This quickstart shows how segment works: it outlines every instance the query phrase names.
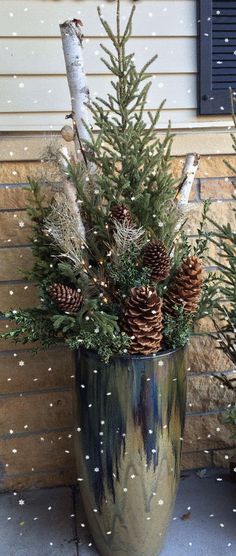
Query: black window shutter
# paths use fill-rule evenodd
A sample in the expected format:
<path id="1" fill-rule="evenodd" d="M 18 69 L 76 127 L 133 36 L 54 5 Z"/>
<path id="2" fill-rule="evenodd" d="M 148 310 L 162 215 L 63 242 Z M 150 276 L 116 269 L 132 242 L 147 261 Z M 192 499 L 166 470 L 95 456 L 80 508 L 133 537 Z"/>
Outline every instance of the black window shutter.
<path id="1" fill-rule="evenodd" d="M 199 93 L 198 110 L 200 115 L 213 114 L 227 114 L 231 113 L 231 109 L 229 87 L 236 91 L 236 0 L 199 0 L 199 12 L 198 16 L 199 32 L 198 66 L 199 72 Z"/>

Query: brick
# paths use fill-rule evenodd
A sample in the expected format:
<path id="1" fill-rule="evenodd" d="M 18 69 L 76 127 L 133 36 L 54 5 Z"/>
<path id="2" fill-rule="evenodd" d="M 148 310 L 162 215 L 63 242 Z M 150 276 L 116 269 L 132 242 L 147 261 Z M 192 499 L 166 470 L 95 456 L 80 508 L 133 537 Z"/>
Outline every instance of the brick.
<path id="1" fill-rule="evenodd" d="M 214 318 L 214 322 L 220 324 L 218 325 L 222 326 L 227 323 L 225 319 L 221 320 L 221 318 L 217 310 L 214 310 L 211 318 L 206 316 L 203 318 L 197 321 L 195 327 L 195 333 L 200 334 L 205 333 L 203 334 L 215 332 L 215 326 L 213 322 L 213 318 Z M 221 303 L 221 307 L 230 307 L 230 304 L 222 301 Z M 216 348 L 218 344 L 214 343 L 215 348 Z"/>
<path id="2" fill-rule="evenodd" d="M 211 317 L 208 317 L 206 316 L 202 319 L 198 320 L 195 326 L 195 333 L 210 333 L 215 331 L 215 327 Z M 215 315 L 214 313 L 214 317 L 217 322 L 217 320 L 216 313 Z"/>
<path id="3" fill-rule="evenodd" d="M 5 185 L 0 188 L 0 208 L 3 209 L 24 209 L 27 207 L 28 203 L 27 199 L 29 194 L 25 189 L 24 186 L 14 184 L 13 186 Z"/>
<path id="4" fill-rule="evenodd" d="M 74 465 L 74 446 L 73 439 L 69 438 L 70 433 L 51 432 L 43 435 L 44 441 L 41 440 L 42 435 L 31 435 L 24 437 L 12 438 L 8 440 L 0 440 L 0 465 L 5 471 L 5 475 L 4 479 L 7 479 L 7 475 L 26 473 L 32 472 L 32 468 L 36 473 L 45 472 L 52 473 L 56 469 L 71 469 Z"/>
<path id="5" fill-rule="evenodd" d="M 189 365 L 191 371 L 200 372 L 209 372 L 213 371 L 220 372 L 227 370 L 233 370 L 234 366 L 227 356 L 220 350 L 216 349 L 216 343 L 211 337 L 207 336 L 193 336 L 189 344 L 189 353 L 188 351 Z"/>
<path id="6" fill-rule="evenodd" d="M 12 248 L 0 249 L 0 281 L 20 279 L 24 278 L 24 274 L 23 270 L 26 272 L 32 268 L 33 256 L 30 247 L 26 247 L 24 248 Z"/>
<path id="7" fill-rule="evenodd" d="M 24 209 L 29 206 L 30 202 L 29 197 L 29 193 L 26 189 L 27 183 L 23 186 L 21 182 L 18 186 L 15 182 L 13 185 L 2 185 L 0 188 L 0 209 L 10 209 L 12 210 L 17 209 Z M 45 197 L 46 205 L 50 200 L 52 195 L 52 191 L 49 186 L 45 188 L 42 188 L 42 192 Z"/>
<path id="8" fill-rule="evenodd" d="M 10 283 L 2 286 L 0 282 L 0 311 L 4 311 L 3 312 L 18 308 L 31 308 L 37 306 L 39 303 L 38 293 L 36 288 L 33 284 L 27 283 L 18 284 Z"/>
<path id="9" fill-rule="evenodd" d="M 73 376 L 75 371 L 74 364 L 74 353 L 66 349 L 41 351 L 34 355 L 32 352 L 26 352 L 22 354 L 16 352 L 16 357 L 14 354 L 0 357 L 0 390 L 1 394 L 11 394 L 25 392 L 39 392 L 44 389 L 69 387 L 73 387 Z M 23 360 L 24 366 L 18 365 Z M 37 382 L 33 378 L 38 378 Z"/>
<path id="10" fill-rule="evenodd" d="M 232 171 L 226 166 L 225 161 L 229 162 L 234 168 L 235 164 L 235 155 L 234 154 L 230 155 L 202 155 L 200 158 L 198 171 L 195 178 L 210 178 L 232 176 Z M 172 168 L 173 174 L 175 178 L 179 178 L 181 176 L 185 158 L 181 156 L 180 157 L 172 157 Z"/>
<path id="11" fill-rule="evenodd" d="M 183 446 L 183 452 L 195 451 L 226 448 L 234 445 L 235 441 L 232 436 L 236 428 L 228 424 L 224 423 L 224 418 L 222 413 L 203 415 L 189 415 L 186 417 L 186 421 Z"/>
<path id="12" fill-rule="evenodd" d="M 227 449 L 219 451 L 214 451 L 213 456 L 213 462 L 216 467 L 220 467 L 227 468 L 229 467 L 231 461 L 236 463 L 236 448 L 228 450 Z M 236 442 L 236 437 L 235 439 L 235 444 Z"/>
<path id="13" fill-rule="evenodd" d="M 229 162 L 234 168 L 235 164 L 235 154 L 229 155 L 222 155 L 218 154 L 220 155 L 215 155 L 201 156 L 199 165 L 199 169 L 197 175 L 197 177 L 207 178 L 219 176 L 225 177 L 226 176 L 232 176 L 232 171 L 226 166 L 225 161 Z"/>
<path id="14" fill-rule="evenodd" d="M 73 427 L 72 412 L 72 392 L 62 392 L 36 393 L 29 395 L 22 395 L 18 398 L 14 397 L 10 398 L 1 398 L 0 432 L 0 436 L 9 434 L 9 430 L 13 430 L 14 434 L 26 432 L 25 426 L 27 426 L 27 432 L 39 432 L 48 429 L 58 429 L 68 427 Z"/>
<path id="15" fill-rule="evenodd" d="M 224 177 L 226 178 L 201 179 L 200 180 L 200 195 L 202 200 L 213 199 L 232 199 L 232 196 L 235 190 L 235 186 L 232 182 L 233 178 L 235 182 L 235 178 Z"/>
<path id="16" fill-rule="evenodd" d="M 226 409 L 228 404 L 230 403 L 234 404 L 235 400 L 235 392 L 228 389 L 216 378 L 212 376 L 200 375 L 196 376 L 188 376 L 188 386 L 187 409 L 188 412 L 200 412 L 204 413 L 213 410 Z M 235 379 L 235 373 L 233 376 Z"/>
<path id="17" fill-rule="evenodd" d="M 212 203 L 209 210 L 208 216 L 215 222 L 222 224 L 227 224 L 229 221 L 234 229 L 235 219 L 232 210 L 236 208 L 236 201 L 218 201 Z M 203 203 L 192 203 L 191 210 L 188 221 L 186 225 L 186 230 L 187 234 L 192 235 L 196 235 L 202 215 L 203 207 Z M 210 223 L 206 223 L 205 230 L 213 230 L 214 226 Z"/>
<path id="18" fill-rule="evenodd" d="M 53 472 L 41 473 L 33 473 L 24 475 L 22 474 L 10 476 L 6 476 L 4 482 L 0 486 L 0 492 L 9 491 L 13 490 L 16 491 L 21 491 L 26 489 L 37 488 L 41 488 L 54 487 L 76 485 L 76 471 L 75 466 L 64 470 L 59 470 L 55 469 Z"/>
<path id="19" fill-rule="evenodd" d="M 17 135 L 9 134 L 11 135 L 4 134 L 0 140 L 1 149 L 0 150 L 0 162 L 17 163 L 17 162 L 28 164 L 36 161 L 40 161 L 43 152 L 50 146 L 54 146 L 54 149 L 66 145 L 69 152 L 74 153 L 74 143 L 66 143 L 62 138 L 60 132 L 54 133 L 48 137 L 45 133 L 39 133 L 24 136 L 24 134 Z"/>
<path id="20" fill-rule="evenodd" d="M 206 468 L 211 466 L 211 456 L 210 454 L 206 454 L 203 452 L 185 452 L 182 454 L 181 463 L 181 467 L 182 471 L 190 469 L 199 468 Z"/>
<path id="21" fill-rule="evenodd" d="M 0 212 L 0 246 L 5 246 L 26 244 L 30 244 L 30 238 L 32 233 L 29 218 L 26 211 L 19 211 L 15 212 Z"/>
<path id="22" fill-rule="evenodd" d="M 42 165 L 40 162 L 29 161 L 31 162 L 0 162 L 0 183 L 5 183 L 12 184 L 18 183 L 27 182 L 29 176 L 34 176 L 41 169 Z M 1 207 L 1 202 L 0 205 Z"/>

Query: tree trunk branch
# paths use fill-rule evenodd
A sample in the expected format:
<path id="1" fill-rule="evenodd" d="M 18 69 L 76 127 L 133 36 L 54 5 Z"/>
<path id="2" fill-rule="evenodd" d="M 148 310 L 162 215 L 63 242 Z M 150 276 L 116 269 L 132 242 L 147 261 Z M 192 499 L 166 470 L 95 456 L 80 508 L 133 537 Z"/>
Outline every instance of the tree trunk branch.
<path id="1" fill-rule="evenodd" d="M 181 186 L 179 190 L 178 199 L 178 206 L 181 211 L 184 211 L 188 204 L 191 191 L 195 177 L 199 164 L 199 160 L 200 158 L 198 154 L 194 153 L 189 153 L 186 157 L 184 166 L 182 174 L 183 180 Z"/>
<path id="2" fill-rule="evenodd" d="M 68 82 L 71 98 L 73 126 L 75 130 L 74 142 L 78 159 L 86 160 L 86 149 L 83 145 L 84 140 L 89 141 L 90 139 L 89 133 L 85 125 L 90 126 L 89 113 L 86 104 L 90 104 L 90 95 L 86 75 L 84 70 L 83 55 L 82 51 L 83 41 L 82 29 L 81 28 L 82 22 L 77 19 L 65 21 L 60 27 L 65 62 Z"/>

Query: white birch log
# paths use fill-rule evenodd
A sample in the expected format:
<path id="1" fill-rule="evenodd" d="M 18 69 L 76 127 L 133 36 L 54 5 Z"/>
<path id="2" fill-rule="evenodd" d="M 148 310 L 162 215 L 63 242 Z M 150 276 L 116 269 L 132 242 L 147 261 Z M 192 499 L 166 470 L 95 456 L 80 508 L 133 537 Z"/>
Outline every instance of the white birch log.
<path id="1" fill-rule="evenodd" d="M 178 197 L 178 207 L 182 213 L 184 212 L 188 204 L 191 191 L 195 177 L 199 164 L 199 155 L 194 153 L 187 154 L 182 174 L 183 178 L 183 182 L 180 189 Z"/>
<path id="2" fill-rule="evenodd" d="M 73 183 L 70 179 L 64 180 L 63 187 L 63 191 L 68 201 L 71 211 L 74 215 L 76 217 L 79 237 L 85 242 L 85 230 L 83 222 L 81 217 L 79 205 L 77 200 L 77 196 L 75 187 Z M 70 158 L 67 147 L 62 147 L 60 150 L 61 154 L 60 163 L 63 169 L 66 170 L 70 161 Z"/>
<path id="3" fill-rule="evenodd" d="M 75 19 L 65 21 L 60 27 L 65 62 L 68 82 L 71 97 L 72 111 L 72 116 L 75 129 L 75 148 L 79 159 L 84 158 L 83 153 L 81 142 L 84 140 L 90 141 L 89 134 L 83 122 L 83 119 L 87 126 L 90 126 L 89 113 L 86 103 L 90 103 L 90 95 L 85 72 L 84 67 L 82 48 L 83 44 L 83 37 L 81 27 L 82 24 L 80 20 Z"/>

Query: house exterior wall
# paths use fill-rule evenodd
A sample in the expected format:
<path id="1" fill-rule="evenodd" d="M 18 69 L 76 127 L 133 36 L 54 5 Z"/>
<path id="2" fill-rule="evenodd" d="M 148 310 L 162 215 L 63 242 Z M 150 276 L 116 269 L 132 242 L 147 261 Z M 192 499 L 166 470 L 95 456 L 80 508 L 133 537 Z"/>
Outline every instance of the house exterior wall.
<path id="1" fill-rule="evenodd" d="M 102 32 L 96 13 L 97 0 L 9 0 L 0 0 L 0 49 L 1 55 L 0 142 L 0 309 L 34 306 L 37 295 L 32 285 L 25 282 L 18 267 L 30 268 L 31 261 L 29 229 L 26 211 L 26 193 L 23 187 L 29 175 L 35 174 L 40 167 L 41 151 L 46 142 L 45 137 L 58 132 L 65 122 L 65 115 L 71 110 L 58 27 L 58 22 L 71 17 L 80 17 L 84 24 L 84 52 L 91 93 L 103 96 L 108 91 L 109 75 L 99 61 Z M 154 111 L 165 96 L 167 100 L 157 130 L 161 136 L 170 118 L 176 133 L 173 150 L 173 171 L 176 176 L 181 174 L 185 153 L 195 150 L 201 154 L 200 166 L 191 197 L 192 212 L 188 233 L 195 236 L 204 200 L 212 198 L 211 213 L 213 219 L 226 223 L 231 217 L 233 186 L 224 159 L 233 162 L 230 132 L 230 116 L 210 117 L 198 117 L 196 91 L 197 72 L 196 53 L 196 0 L 138 0 L 131 47 L 136 53 L 137 64 L 140 65 L 157 51 L 160 55 L 153 67 L 153 89 L 150 95 L 149 109 Z M 63 350 L 52 350 L 33 356 L 28 346 L 16 346 L 0 341 L 0 477 L 2 490 L 17 488 L 75 483 L 76 475 L 74 462 L 72 433 L 73 423 L 72 407 L 74 368 L 72 354 Z M 231 400 L 229 395 L 212 376 L 212 372 L 219 371 L 232 375 L 232 365 L 214 346 L 210 337 L 198 335 L 192 340 L 189 350 L 188 393 L 186 427 L 183 449 L 183 468 L 205 467 L 209 465 L 227 465 L 231 455 L 236 455 L 230 428 L 223 423 L 222 411 Z M 110 22 L 114 13 L 114 3 L 104 0 L 104 14 Z M 198 330 L 200 334 L 211 331 L 212 323 L 205 321 Z M 122 0 L 123 14 L 126 18 L 132 2 Z M 0 329 L 4 330 L 8 323 L 0 319 Z"/>
<path id="2" fill-rule="evenodd" d="M 84 26 L 84 57 L 92 96 L 97 94 L 104 95 L 109 88 L 109 72 L 100 60 L 101 51 L 100 42 L 106 43 L 96 10 L 97 4 L 101 4 L 104 16 L 110 23 L 114 23 L 114 3 L 106 0 L 102 3 L 95 0 L 34 0 L 30 3 L 26 0 L 0 0 L 0 36 L 1 66 L 0 131 L 47 131 L 60 129 L 65 115 L 70 109 L 70 102 L 65 74 L 65 69 L 60 39 L 59 22 L 72 17 L 82 18 Z M 149 110 L 155 110 L 161 101 L 166 97 L 166 103 L 158 127 L 165 127 L 170 119 L 176 129 L 196 130 L 218 128 L 225 131 L 231 119 L 222 113 L 222 117 L 196 117 L 197 101 L 197 29 L 196 0 L 139 0 L 133 27 L 133 37 L 130 43 L 130 49 L 135 52 L 138 67 L 154 54 L 158 52 L 158 58 L 152 67 L 153 81 L 154 86 L 149 97 Z M 122 0 L 122 16 L 125 25 L 132 2 L 128 0 Z"/>

